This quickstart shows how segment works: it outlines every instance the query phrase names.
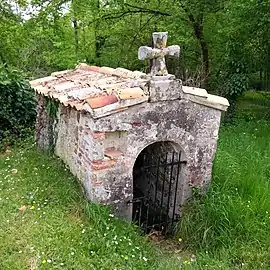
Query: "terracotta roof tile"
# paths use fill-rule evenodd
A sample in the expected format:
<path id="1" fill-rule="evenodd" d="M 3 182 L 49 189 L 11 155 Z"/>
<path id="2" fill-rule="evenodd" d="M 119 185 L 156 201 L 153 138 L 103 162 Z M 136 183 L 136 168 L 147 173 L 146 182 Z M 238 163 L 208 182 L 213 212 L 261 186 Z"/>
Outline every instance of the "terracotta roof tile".
<path id="1" fill-rule="evenodd" d="M 120 89 L 118 92 L 118 94 L 121 100 L 131 99 L 142 98 L 140 97 L 145 97 L 145 95 L 143 91 L 140 87 L 134 87 L 132 88 L 128 88 Z"/>
<path id="2" fill-rule="evenodd" d="M 100 70 L 100 72 L 104 74 L 113 75 L 115 73 L 115 69 L 108 67 L 101 67 Z"/>
<path id="3" fill-rule="evenodd" d="M 37 93 L 46 95 L 48 92 L 48 88 L 43 86 L 40 84 L 41 85 L 34 86 L 35 90 Z M 33 87 L 32 83 L 31 86 Z"/>
<path id="4" fill-rule="evenodd" d="M 42 86 L 50 88 L 55 85 L 59 84 L 63 82 L 66 82 L 66 79 L 62 77 L 60 78 L 55 77 L 54 76 L 55 80 L 53 80 L 42 82 Z"/>
<path id="5" fill-rule="evenodd" d="M 109 84 L 99 85 L 99 88 L 103 89 L 107 92 L 105 93 L 112 94 L 113 92 L 117 92 L 118 90 L 126 87 L 126 82 L 119 82 L 121 83 Z"/>
<path id="6" fill-rule="evenodd" d="M 92 109 L 100 108 L 114 103 L 118 102 L 118 99 L 116 95 L 114 94 L 110 95 L 106 95 L 93 98 L 89 99 L 86 100 L 89 105 L 90 105 Z"/>
<path id="7" fill-rule="evenodd" d="M 57 80 L 57 78 L 53 76 L 49 76 L 47 77 L 41 78 L 34 80 L 33 79 L 30 83 L 31 87 L 33 87 L 43 84 L 41 83 L 45 83 L 50 81 Z"/>
<path id="8" fill-rule="evenodd" d="M 89 66 L 87 70 L 96 72 L 100 72 L 100 69 L 102 68 L 95 66 Z"/>
<path id="9" fill-rule="evenodd" d="M 84 63 L 79 64 L 76 68 L 76 69 L 83 70 L 98 72 L 100 72 L 100 69 L 102 68 L 95 66 L 90 66 Z"/>
<path id="10" fill-rule="evenodd" d="M 77 85 L 73 82 L 69 81 L 65 81 L 58 84 L 55 84 L 53 87 L 54 90 L 58 92 L 66 91 L 70 90 Z"/>
<path id="11" fill-rule="evenodd" d="M 122 68 L 119 68 L 115 69 L 113 74 L 116 76 L 117 76 L 125 78 L 134 78 L 133 72 L 129 70 Z"/>
<path id="12" fill-rule="evenodd" d="M 60 95 L 57 97 L 58 101 L 59 99 L 60 103 L 65 103 L 69 101 L 68 97 L 64 95 Z M 55 95 L 54 97 L 55 99 L 56 97 Z"/>
<path id="13" fill-rule="evenodd" d="M 83 103 L 77 103 L 74 105 L 77 110 L 80 111 L 83 109 Z"/>
<path id="14" fill-rule="evenodd" d="M 73 70 L 65 70 L 63 71 L 55 72 L 51 74 L 51 76 L 58 77 L 62 77 L 63 75 L 67 75 L 69 73 L 73 72 Z"/>
<path id="15" fill-rule="evenodd" d="M 82 110 L 83 110 L 90 113 L 92 115 L 93 115 L 93 111 L 89 104 L 87 103 L 82 103 Z"/>
<path id="16" fill-rule="evenodd" d="M 38 93 L 52 98 L 58 100 L 66 106 L 70 105 L 78 110 L 83 110 L 88 112 L 94 117 L 100 117 L 124 110 L 131 106 L 144 102 L 147 102 L 148 98 L 144 93 L 142 89 L 147 82 L 146 74 L 136 71 L 135 72 L 122 68 L 115 69 L 108 67 L 89 66 L 83 63 L 78 65 L 75 70 L 69 70 L 57 72 L 54 73 L 50 76 L 31 81 L 31 85 L 35 90 Z"/>

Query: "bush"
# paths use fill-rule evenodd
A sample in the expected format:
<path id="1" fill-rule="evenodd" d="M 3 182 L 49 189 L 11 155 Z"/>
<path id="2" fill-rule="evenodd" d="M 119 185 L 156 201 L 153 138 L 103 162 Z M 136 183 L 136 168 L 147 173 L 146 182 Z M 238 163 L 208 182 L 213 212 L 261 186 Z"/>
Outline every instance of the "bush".
<path id="1" fill-rule="evenodd" d="M 14 142 L 16 139 L 21 138 L 29 134 L 29 130 L 32 130 L 34 126 L 36 114 L 35 109 L 36 104 L 34 94 L 34 92 L 25 78 L 22 73 L 14 69 L 5 67 L 6 66 L 0 66 L 0 142 L 1 148 L 5 147 L 10 144 Z"/>

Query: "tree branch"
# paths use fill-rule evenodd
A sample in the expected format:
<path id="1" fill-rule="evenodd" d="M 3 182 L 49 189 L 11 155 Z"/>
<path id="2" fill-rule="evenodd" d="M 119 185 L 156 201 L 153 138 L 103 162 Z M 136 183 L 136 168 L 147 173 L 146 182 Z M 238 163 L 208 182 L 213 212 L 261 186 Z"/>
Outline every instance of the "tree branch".
<path id="1" fill-rule="evenodd" d="M 203 12 L 200 12 L 198 16 L 195 16 L 190 12 L 188 10 L 181 0 L 179 2 L 179 3 L 181 7 L 186 13 L 189 20 L 192 26 L 194 33 L 195 36 L 200 44 L 201 50 L 201 54 L 203 66 L 204 80 L 202 80 L 202 83 L 206 83 L 207 76 L 209 75 L 209 54 L 208 45 L 205 39 L 204 34 L 204 29 L 203 20 L 204 16 Z"/>
<path id="2" fill-rule="evenodd" d="M 133 37 L 132 42 L 131 40 L 129 48 L 128 50 L 130 50 L 134 42 L 139 34 L 147 25 L 154 17 L 154 15 L 152 15 L 140 28 Z"/>
<path id="3" fill-rule="evenodd" d="M 116 13 L 112 13 L 104 15 L 97 19 L 90 22 L 89 22 L 88 26 L 89 26 L 94 23 L 99 21 L 104 20 L 119 19 L 123 17 L 135 14 L 151 14 L 161 16 L 171 16 L 171 14 L 169 13 L 164 12 L 156 10 L 149 9 L 140 7 L 138 7 L 128 4 L 124 4 L 130 8 L 132 8 L 135 10 L 128 9 L 125 11 Z"/>
<path id="4" fill-rule="evenodd" d="M 154 10 L 146 8 L 144 8 L 136 6 L 126 3 L 125 5 L 132 8 L 140 10 L 143 13 L 147 13 L 156 15 L 169 16 L 173 16 L 170 13 L 164 12 L 158 10 Z"/>

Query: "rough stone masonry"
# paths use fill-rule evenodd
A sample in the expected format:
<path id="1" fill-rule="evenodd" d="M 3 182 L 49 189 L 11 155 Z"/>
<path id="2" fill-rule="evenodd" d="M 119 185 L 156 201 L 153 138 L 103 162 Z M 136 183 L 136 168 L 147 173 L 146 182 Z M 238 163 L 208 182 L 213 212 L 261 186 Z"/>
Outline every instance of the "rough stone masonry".
<path id="1" fill-rule="evenodd" d="M 229 105 L 225 98 L 208 94 L 206 90 L 185 86 L 172 75 L 168 75 L 163 64 L 153 68 L 154 74 L 147 74 L 137 71 L 132 71 L 121 68 L 98 67 L 80 64 L 73 70 L 69 70 L 53 73 L 51 76 L 31 81 L 31 85 L 36 91 L 38 102 L 37 111 L 36 134 L 37 144 L 40 149 L 47 150 L 52 149 L 69 167 L 71 171 L 79 180 L 83 186 L 88 197 L 92 201 L 112 205 L 119 214 L 129 220 L 132 216 L 132 205 L 126 203 L 133 198 L 133 169 L 136 159 L 143 150 L 157 142 L 168 142 L 183 153 L 183 158 L 187 161 L 181 171 L 181 179 L 177 193 L 177 204 L 182 205 L 192 194 L 192 189 L 196 187 L 203 189 L 207 187 L 211 179 L 212 165 L 216 151 L 221 113 L 226 110 Z M 160 48 L 152 54 L 151 50 L 147 48 L 147 53 L 150 57 L 164 61 L 163 56 L 172 52 L 178 54 L 176 46 L 168 50 Z M 52 114 L 48 107 L 55 108 L 56 113 Z M 161 70 L 165 76 L 155 76 Z"/>

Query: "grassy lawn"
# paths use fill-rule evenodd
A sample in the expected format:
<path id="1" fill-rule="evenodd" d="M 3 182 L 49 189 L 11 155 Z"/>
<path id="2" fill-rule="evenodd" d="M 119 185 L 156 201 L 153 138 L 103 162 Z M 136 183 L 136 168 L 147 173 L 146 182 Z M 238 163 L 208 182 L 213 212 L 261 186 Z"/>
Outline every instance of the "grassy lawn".
<path id="1" fill-rule="evenodd" d="M 14 147 L 11 152 L 0 155 L 0 270 L 32 269 L 136 269 L 252 269 L 270 269 L 270 124 L 267 120 L 267 110 L 270 106 L 267 99 L 253 93 L 249 93 L 239 101 L 239 120 L 235 126 L 222 127 L 220 135 L 219 146 L 214 166 L 212 187 L 206 197 L 195 199 L 187 205 L 186 213 L 178 227 L 178 244 L 163 243 L 155 245 L 139 234 L 135 227 L 114 217 L 108 209 L 90 203 L 85 200 L 75 179 L 57 158 L 41 153 L 36 152 L 35 147 L 31 142 L 25 143 L 23 147 Z"/>
<path id="2" fill-rule="evenodd" d="M 11 153 L 0 156 L 0 234 L 1 238 L 0 245 L 0 269 L 105 269 L 179 269 L 174 267 L 179 264 L 172 261 L 167 262 L 166 257 L 159 259 L 159 254 L 146 239 L 140 236 L 134 227 L 114 217 L 107 208 L 88 203 L 83 197 L 75 179 L 70 174 L 60 161 L 43 153 L 37 153 L 34 145 L 26 144 L 26 147 L 20 149 L 14 148 Z"/>

